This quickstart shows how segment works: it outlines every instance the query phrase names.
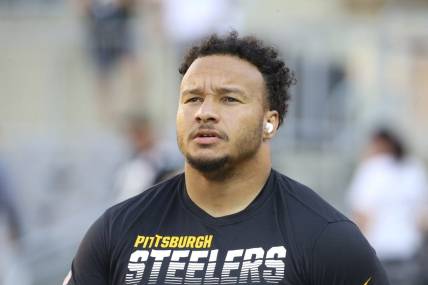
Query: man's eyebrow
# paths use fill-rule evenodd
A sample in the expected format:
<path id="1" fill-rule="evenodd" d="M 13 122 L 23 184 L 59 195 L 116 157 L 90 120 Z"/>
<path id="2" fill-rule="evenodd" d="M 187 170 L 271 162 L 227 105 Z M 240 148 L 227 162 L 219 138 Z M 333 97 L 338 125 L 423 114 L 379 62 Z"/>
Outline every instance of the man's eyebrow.
<path id="1" fill-rule="evenodd" d="M 238 87 L 230 86 L 223 86 L 221 87 L 217 87 L 216 86 L 215 91 L 219 94 L 236 93 L 242 96 L 246 96 L 246 94 L 244 90 Z M 198 87 L 189 87 L 191 88 L 186 88 L 180 93 L 183 95 L 187 95 L 191 94 L 196 95 L 202 95 L 204 92 L 202 88 Z"/>
<path id="2" fill-rule="evenodd" d="M 216 91 L 221 94 L 230 93 L 237 93 L 241 95 L 245 95 L 245 91 L 240 88 L 231 86 L 223 86 L 225 87 L 220 87 L 216 88 Z"/>
<path id="3" fill-rule="evenodd" d="M 182 93 L 182 95 L 192 94 L 201 95 L 203 93 L 202 89 L 198 87 L 193 87 L 195 88 L 188 88 L 184 89 L 181 93 Z"/>

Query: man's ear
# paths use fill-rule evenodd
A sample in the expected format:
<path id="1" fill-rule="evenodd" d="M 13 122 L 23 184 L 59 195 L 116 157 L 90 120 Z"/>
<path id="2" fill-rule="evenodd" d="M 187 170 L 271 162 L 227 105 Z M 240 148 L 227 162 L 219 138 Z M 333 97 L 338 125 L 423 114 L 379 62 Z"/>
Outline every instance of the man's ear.
<path id="1" fill-rule="evenodd" d="M 267 111 L 264 117 L 263 130 L 263 141 L 269 140 L 273 138 L 275 135 L 279 125 L 279 116 L 278 112 L 274 110 L 269 110 L 271 111 Z"/>

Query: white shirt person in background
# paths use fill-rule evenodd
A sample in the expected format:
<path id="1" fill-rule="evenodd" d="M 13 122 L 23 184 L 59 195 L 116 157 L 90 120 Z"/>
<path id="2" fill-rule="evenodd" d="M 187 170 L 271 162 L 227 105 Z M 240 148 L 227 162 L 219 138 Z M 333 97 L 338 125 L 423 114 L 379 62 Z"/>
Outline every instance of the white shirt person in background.
<path id="1" fill-rule="evenodd" d="M 411 280 L 417 273 L 418 268 L 414 258 L 421 246 L 423 235 L 421 223 L 426 204 L 428 185 L 424 169 L 421 163 L 407 155 L 404 145 L 397 136 L 387 129 L 380 129 L 372 136 L 367 155 L 357 170 L 351 183 L 349 197 L 354 220 L 377 252 L 379 259 L 383 262 L 392 284 L 404 284 L 409 285 L 413 284 Z"/>

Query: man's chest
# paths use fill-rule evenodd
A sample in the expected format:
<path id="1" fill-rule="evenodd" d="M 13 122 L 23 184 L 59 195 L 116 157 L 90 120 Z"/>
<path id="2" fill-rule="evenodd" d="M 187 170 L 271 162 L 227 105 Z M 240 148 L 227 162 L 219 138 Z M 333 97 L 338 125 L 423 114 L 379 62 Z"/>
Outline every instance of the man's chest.
<path id="1" fill-rule="evenodd" d="M 208 225 L 195 221 L 167 222 L 154 229 L 142 228 L 129 235 L 128 239 L 117 257 L 118 261 L 112 271 L 115 280 L 121 280 L 119 284 L 286 284 L 290 270 L 289 259 L 290 251 L 283 233 L 273 220 L 261 220 L 256 219 L 229 225 Z"/>
<path id="2" fill-rule="evenodd" d="M 139 235 L 135 240 L 135 249 L 130 253 L 125 280 L 125 284 L 227 284 L 278 283 L 284 278 L 285 264 L 287 252 L 285 245 L 264 245 L 256 244 L 252 247 L 231 246 L 231 248 L 221 248 L 214 243 L 215 235 L 182 235 L 166 236 L 162 235 L 148 236 Z M 149 241 L 144 248 L 145 240 Z M 139 247 L 143 243 L 143 247 Z"/>

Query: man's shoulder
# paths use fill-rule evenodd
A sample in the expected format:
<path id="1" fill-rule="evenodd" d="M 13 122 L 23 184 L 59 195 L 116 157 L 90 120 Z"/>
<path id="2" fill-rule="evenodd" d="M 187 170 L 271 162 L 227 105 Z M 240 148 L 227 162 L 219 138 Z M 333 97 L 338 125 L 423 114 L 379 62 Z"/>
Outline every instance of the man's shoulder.
<path id="1" fill-rule="evenodd" d="M 354 223 L 314 191 L 310 188 L 284 175 L 277 172 L 275 176 L 276 178 L 277 191 L 275 196 L 277 200 L 275 204 L 279 205 L 278 212 L 281 213 L 279 217 L 281 226 L 290 243 L 294 246 L 295 250 L 301 250 L 301 256 L 305 256 L 305 252 L 312 252 L 313 248 L 319 243 L 320 239 L 324 240 L 325 233 L 333 233 L 338 237 L 347 238 L 350 234 L 359 233 L 359 237 L 362 237 Z"/>
<path id="2" fill-rule="evenodd" d="M 169 200 L 174 198 L 182 184 L 185 176 L 181 173 L 171 178 L 161 182 L 153 186 L 141 193 L 124 201 L 114 205 L 106 210 L 105 215 L 112 217 L 116 217 L 124 214 L 131 215 L 136 215 L 138 211 L 138 213 L 142 213 L 146 212 L 153 213 L 154 210 L 158 209 L 167 204 Z"/>
<path id="3" fill-rule="evenodd" d="M 325 200 L 317 193 L 309 187 L 279 172 L 275 171 L 276 175 L 277 184 L 279 187 L 279 194 L 282 198 L 284 205 L 289 212 L 293 214 L 293 216 L 303 218 L 303 217 L 310 218 L 328 223 L 343 221 L 350 221 L 347 217 Z"/>

